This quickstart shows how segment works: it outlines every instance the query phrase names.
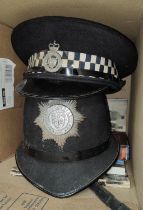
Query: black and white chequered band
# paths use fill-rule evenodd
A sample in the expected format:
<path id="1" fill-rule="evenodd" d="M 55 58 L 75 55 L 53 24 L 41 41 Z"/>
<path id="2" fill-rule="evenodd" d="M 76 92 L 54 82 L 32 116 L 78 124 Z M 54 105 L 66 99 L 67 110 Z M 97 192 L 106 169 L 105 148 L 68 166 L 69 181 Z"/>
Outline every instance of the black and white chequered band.
<path id="1" fill-rule="evenodd" d="M 37 53 L 35 53 L 29 58 L 28 63 L 28 67 L 27 74 L 28 72 L 32 73 L 36 73 L 35 69 L 32 71 L 33 66 L 34 67 L 41 67 L 46 71 L 44 72 L 49 72 L 54 73 L 52 72 L 60 73 L 61 69 L 66 69 L 67 74 L 68 74 L 68 70 L 79 70 L 86 71 L 87 75 L 90 75 L 90 72 L 103 73 L 101 74 L 107 75 L 107 74 L 112 76 L 113 78 L 118 79 L 118 72 L 115 63 L 111 60 L 107 58 L 88 54 L 79 52 L 63 51 L 59 50 L 54 46 L 55 42 L 49 50 L 44 50 Z M 38 68 L 37 73 L 41 73 Z M 70 74 L 66 76 L 71 76 Z M 92 77 L 94 77 L 92 73 Z"/>

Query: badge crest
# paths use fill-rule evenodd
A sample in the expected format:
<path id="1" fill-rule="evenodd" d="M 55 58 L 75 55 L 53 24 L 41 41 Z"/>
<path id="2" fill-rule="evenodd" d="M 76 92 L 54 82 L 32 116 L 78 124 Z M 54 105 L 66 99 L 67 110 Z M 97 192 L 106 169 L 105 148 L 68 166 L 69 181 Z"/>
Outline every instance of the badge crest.
<path id="1" fill-rule="evenodd" d="M 47 70 L 49 72 L 57 72 L 62 65 L 62 62 L 60 54 L 57 52 L 59 49 L 60 45 L 54 41 L 54 42 L 49 44 L 49 50 L 47 54 L 45 56 L 43 60 L 43 65 L 46 71 Z"/>
<path id="2" fill-rule="evenodd" d="M 35 120 L 34 123 L 39 126 L 42 130 L 42 138 L 43 140 L 47 140 L 51 139 L 55 141 L 58 145 L 59 147 L 63 148 L 64 145 L 67 139 L 68 138 L 74 136 L 79 136 L 78 131 L 78 125 L 84 120 L 84 116 L 77 111 L 76 108 L 76 101 L 70 101 L 51 100 L 47 103 L 43 103 L 39 104 L 39 108 L 40 114 Z"/>

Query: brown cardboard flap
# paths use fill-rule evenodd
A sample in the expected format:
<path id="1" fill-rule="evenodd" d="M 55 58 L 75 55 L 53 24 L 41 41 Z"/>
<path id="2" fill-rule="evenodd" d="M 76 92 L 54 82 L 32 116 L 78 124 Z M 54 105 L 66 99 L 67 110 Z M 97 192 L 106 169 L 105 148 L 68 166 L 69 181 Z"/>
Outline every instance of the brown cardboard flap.
<path id="1" fill-rule="evenodd" d="M 22 126 L 23 120 L 23 110 L 20 108 L 13 108 L 1 111 L 0 112 L 0 161 L 4 160 L 6 157 L 15 152 L 16 149 L 23 137 L 22 130 L 23 124 Z"/>
<path id="2" fill-rule="evenodd" d="M 15 150 L 22 138 L 22 124 L 23 118 L 22 120 L 23 106 L 24 98 L 20 96 L 15 93 L 14 96 L 14 108 L 7 109 L 3 110 L 0 110 L 0 161 L 4 160 L 7 156 L 15 152 Z M 14 71 L 15 78 L 14 79 L 14 86 L 15 86 L 22 80 L 23 74 L 24 69 L 25 71 L 25 66 L 20 60 L 15 53 L 12 47 L 11 42 L 11 35 L 12 29 L 9 27 L 2 25 L 0 25 L 0 58 L 5 58 L 9 59 L 16 64 L 16 67 Z"/>
<path id="3" fill-rule="evenodd" d="M 12 60 L 16 65 L 16 67 L 14 71 L 15 78 L 13 79 L 15 80 L 14 84 L 15 86 L 21 81 L 23 77 L 23 73 L 26 68 L 26 67 L 22 62 L 17 56 L 12 47 L 11 42 L 11 34 L 12 30 L 11 28 L 0 24 L 0 58 L 6 58 Z M 21 97 L 15 93 L 14 96 L 14 101 L 15 107 L 22 107 L 23 105 L 23 97 Z"/>

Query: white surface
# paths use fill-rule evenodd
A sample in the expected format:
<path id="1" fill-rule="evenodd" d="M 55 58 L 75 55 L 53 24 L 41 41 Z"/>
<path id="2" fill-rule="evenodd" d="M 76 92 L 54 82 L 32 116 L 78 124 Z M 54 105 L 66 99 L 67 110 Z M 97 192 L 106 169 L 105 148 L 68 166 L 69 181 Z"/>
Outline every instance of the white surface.
<path id="1" fill-rule="evenodd" d="M 0 58 L 0 110 L 1 110 L 14 107 L 14 71 L 15 65 L 11 60 L 4 58 Z"/>

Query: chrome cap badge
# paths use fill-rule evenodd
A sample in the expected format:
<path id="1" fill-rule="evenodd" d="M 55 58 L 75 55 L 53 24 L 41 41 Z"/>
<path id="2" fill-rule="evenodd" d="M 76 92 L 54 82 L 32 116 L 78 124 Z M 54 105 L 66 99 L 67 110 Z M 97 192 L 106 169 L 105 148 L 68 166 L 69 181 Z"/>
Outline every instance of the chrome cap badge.
<path id="1" fill-rule="evenodd" d="M 62 66 L 62 62 L 60 54 L 57 52 L 59 49 L 60 45 L 54 41 L 54 42 L 49 44 L 49 50 L 47 54 L 45 56 L 42 63 L 46 71 L 47 70 L 49 72 L 57 72 L 60 68 Z"/>

